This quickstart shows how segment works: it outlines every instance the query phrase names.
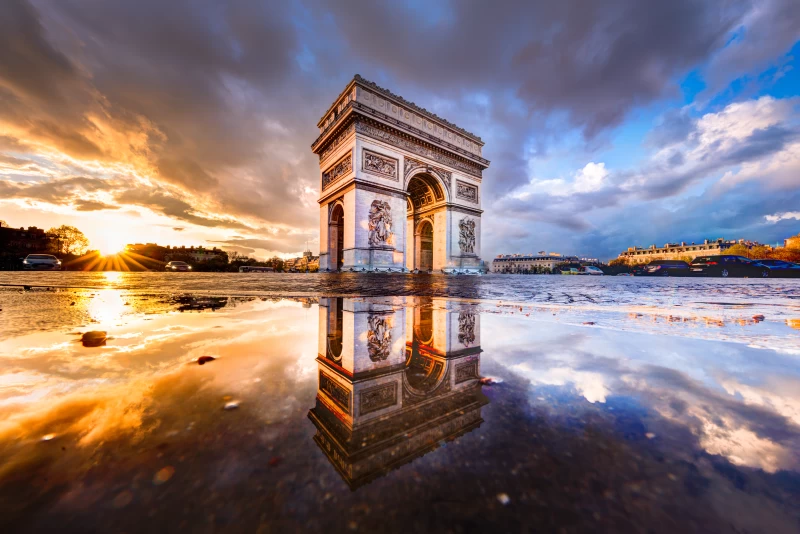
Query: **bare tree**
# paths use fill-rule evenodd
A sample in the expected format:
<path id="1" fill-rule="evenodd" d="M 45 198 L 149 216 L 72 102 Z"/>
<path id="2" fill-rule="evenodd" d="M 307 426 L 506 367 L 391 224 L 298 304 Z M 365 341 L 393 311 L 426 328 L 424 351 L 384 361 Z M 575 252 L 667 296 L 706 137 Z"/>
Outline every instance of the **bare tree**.
<path id="1" fill-rule="evenodd" d="M 284 270 L 284 261 L 277 256 L 275 256 L 265 261 L 265 263 L 276 271 L 280 272 Z"/>
<path id="2" fill-rule="evenodd" d="M 81 255 L 85 253 L 88 248 L 89 242 L 83 233 L 75 227 L 67 225 L 63 225 L 56 228 L 51 228 L 47 233 L 53 235 L 58 238 L 59 242 L 58 248 L 58 252 L 62 254 L 68 254 Z"/>

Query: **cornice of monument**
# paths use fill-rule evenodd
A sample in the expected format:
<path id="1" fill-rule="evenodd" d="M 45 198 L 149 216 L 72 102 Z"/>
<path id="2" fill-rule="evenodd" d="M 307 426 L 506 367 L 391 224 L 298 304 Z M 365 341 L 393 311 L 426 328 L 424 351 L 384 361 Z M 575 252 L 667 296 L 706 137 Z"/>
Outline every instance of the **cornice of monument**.
<path id="1" fill-rule="evenodd" d="M 489 167 L 490 161 L 433 136 L 423 131 L 395 120 L 358 102 L 352 101 L 345 106 L 337 118 L 314 142 L 311 146 L 313 152 L 321 156 L 321 161 L 325 159 L 322 155 L 329 144 L 353 123 L 366 121 L 404 138 L 416 145 L 423 146 L 427 145 L 433 150 L 438 151 L 446 157 L 453 158 L 477 167 L 478 173 L 478 179 L 480 179 L 480 171 Z M 456 165 L 455 170 L 463 170 Z"/>
<path id="2" fill-rule="evenodd" d="M 388 98 L 392 99 L 403 105 L 408 107 L 419 113 L 424 115 L 429 118 L 436 121 L 449 128 L 467 137 L 483 146 L 485 144 L 480 137 L 452 123 L 425 109 L 382 87 L 371 81 L 365 79 L 358 74 L 355 74 L 354 81 L 358 82 Z"/>
<path id="3" fill-rule="evenodd" d="M 466 137 L 482 146 L 485 144 L 480 137 L 429 111 L 379 85 L 356 74 L 325 112 L 317 124 L 317 128 L 322 128 L 322 124 L 345 95 L 357 84 L 363 87 L 374 91 L 385 98 L 392 100 L 398 105 L 406 107 L 438 123 L 442 126 Z"/>

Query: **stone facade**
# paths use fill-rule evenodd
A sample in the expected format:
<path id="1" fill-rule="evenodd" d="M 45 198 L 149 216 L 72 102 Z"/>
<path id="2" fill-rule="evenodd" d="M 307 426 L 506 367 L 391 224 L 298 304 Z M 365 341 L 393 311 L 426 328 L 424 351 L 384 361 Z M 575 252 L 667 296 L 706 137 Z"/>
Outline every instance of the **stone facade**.
<path id="1" fill-rule="evenodd" d="M 481 189 L 482 173 L 490 163 L 481 156 L 483 144 L 480 138 L 356 75 L 318 123 L 320 135 L 311 148 L 320 159 L 320 271 L 342 270 L 396 272 L 482 272 L 485 266 L 480 259 Z"/>
<path id="2" fill-rule="evenodd" d="M 498 273 L 520 273 L 526 271 L 534 271 L 536 268 L 553 270 L 557 264 L 568 262 L 578 262 L 580 258 L 573 256 L 563 256 L 559 254 L 538 255 L 509 254 L 511 255 L 499 255 L 492 261 L 491 272 Z"/>
<path id="3" fill-rule="evenodd" d="M 756 242 L 743 240 L 729 240 L 719 239 L 714 241 L 706 240 L 702 243 L 688 243 L 684 242 L 665 244 L 662 248 L 652 244 L 649 248 L 631 247 L 617 257 L 624 260 L 629 264 L 646 263 L 657 260 L 691 260 L 697 257 L 702 256 L 725 254 L 727 249 L 735 245 L 740 244 L 749 248 L 762 245 Z"/>

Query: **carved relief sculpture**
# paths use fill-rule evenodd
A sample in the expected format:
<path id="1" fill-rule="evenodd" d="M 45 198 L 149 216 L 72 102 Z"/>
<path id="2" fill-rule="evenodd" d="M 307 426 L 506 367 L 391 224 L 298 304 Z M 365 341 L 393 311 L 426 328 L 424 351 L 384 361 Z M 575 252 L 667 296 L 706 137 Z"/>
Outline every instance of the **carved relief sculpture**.
<path id="1" fill-rule="evenodd" d="M 390 353 L 392 340 L 390 320 L 387 317 L 378 315 L 371 315 L 368 319 L 369 329 L 367 333 L 367 344 L 369 357 L 371 361 L 376 362 L 382 361 L 387 359 Z"/>
<path id="2" fill-rule="evenodd" d="M 397 383 L 393 382 L 391 383 L 370 388 L 361 392 L 359 406 L 361 415 L 363 415 L 389 407 L 393 406 L 397 404 Z"/>
<path id="3" fill-rule="evenodd" d="M 350 401 L 351 395 L 350 391 L 346 389 L 326 374 L 321 371 L 319 373 L 319 390 L 324 393 L 347 414 L 351 414 L 350 407 Z"/>
<path id="4" fill-rule="evenodd" d="M 322 190 L 326 189 L 331 184 L 343 176 L 352 171 L 352 154 L 348 154 L 340 160 L 327 171 L 322 173 Z"/>
<path id="5" fill-rule="evenodd" d="M 391 245 L 393 242 L 392 223 L 391 208 L 388 202 L 378 200 L 374 200 L 371 205 L 369 216 L 369 242 L 371 246 L 380 246 Z"/>
<path id="6" fill-rule="evenodd" d="M 458 324 L 459 328 L 458 339 L 459 343 L 468 346 L 475 341 L 475 314 L 470 311 L 460 311 L 458 318 Z"/>
<path id="7" fill-rule="evenodd" d="M 478 188 L 475 186 L 467 183 L 460 180 L 456 180 L 456 197 L 474 203 L 478 203 Z"/>
<path id="8" fill-rule="evenodd" d="M 459 245 L 461 252 L 473 254 L 474 253 L 475 241 L 475 222 L 473 219 L 466 217 L 459 222 Z"/>
<path id="9" fill-rule="evenodd" d="M 377 154 L 371 151 L 364 149 L 363 152 L 363 160 L 362 169 L 367 172 L 384 176 L 397 180 L 398 180 L 398 160 Z"/>
<path id="10" fill-rule="evenodd" d="M 481 179 L 482 174 L 481 168 L 475 165 L 470 164 L 431 149 L 421 144 L 406 139 L 388 131 L 360 121 L 356 123 L 356 131 L 360 133 L 390 144 L 394 146 L 434 160 Z"/>
<path id="11" fill-rule="evenodd" d="M 455 383 L 458 384 L 470 380 L 479 378 L 478 369 L 478 361 L 472 361 L 456 366 L 455 371 Z"/>
<path id="12" fill-rule="evenodd" d="M 320 162 L 324 161 L 327 158 L 338 148 L 345 139 L 355 132 L 355 125 L 356 124 L 352 123 L 345 128 L 342 132 L 338 134 L 336 138 L 328 144 L 324 151 L 320 155 Z"/>

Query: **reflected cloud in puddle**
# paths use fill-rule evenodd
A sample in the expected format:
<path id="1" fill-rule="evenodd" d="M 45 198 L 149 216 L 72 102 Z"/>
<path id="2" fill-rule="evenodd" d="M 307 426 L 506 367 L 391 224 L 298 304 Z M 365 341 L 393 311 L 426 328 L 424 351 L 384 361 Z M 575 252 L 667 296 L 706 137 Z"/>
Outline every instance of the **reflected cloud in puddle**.
<path id="1" fill-rule="evenodd" d="M 110 530 L 135 523 L 143 513 L 153 514 L 171 528 L 201 526 L 212 511 L 216 520 L 254 530 L 266 516 L 291 530 L 337 524 L 340 509 L 361 509 L 359 520 L 376 528 L 390 515 L 405 525 L 436 503 L 437 514 L 453 526 L 480 525 L 524 503 L 525 516 L 545 525 L 553 510 L 562 510 L 580 524 L 598 526 L 593 506 L 602 501 L 603 517 L 625 517 L 625 522 L 603 524 L 612 530 L 651 525 L 656 519 L 717 527 L 734 524 L 743 531 L 768 523 L 775 532 L 791 532 L 797 523 L 800 489 L 800 367 L 791 352 L 753 348 L 744 344 L 605 328 L 559 323 L 526 310 L 513 317 L 472 302 L 434 298 L 328 298 L 293 300 L 204 296 L 158 297 L 170 305 L 137 302 L 139 296 L 115 289 L 99 291 L 88 306 L 110 338 L 104 347 L 82 347 L 72 327 L 17 336 L 0 341 L 0 499 L 16 503 L 3 520 L 18 530 L 39 530 L 61 524 Z M 750 511 L 747 517 L 727 513 L 734 496 Z M 487 374 L 498 378 L 491 386 L 480 383 Z"/>

